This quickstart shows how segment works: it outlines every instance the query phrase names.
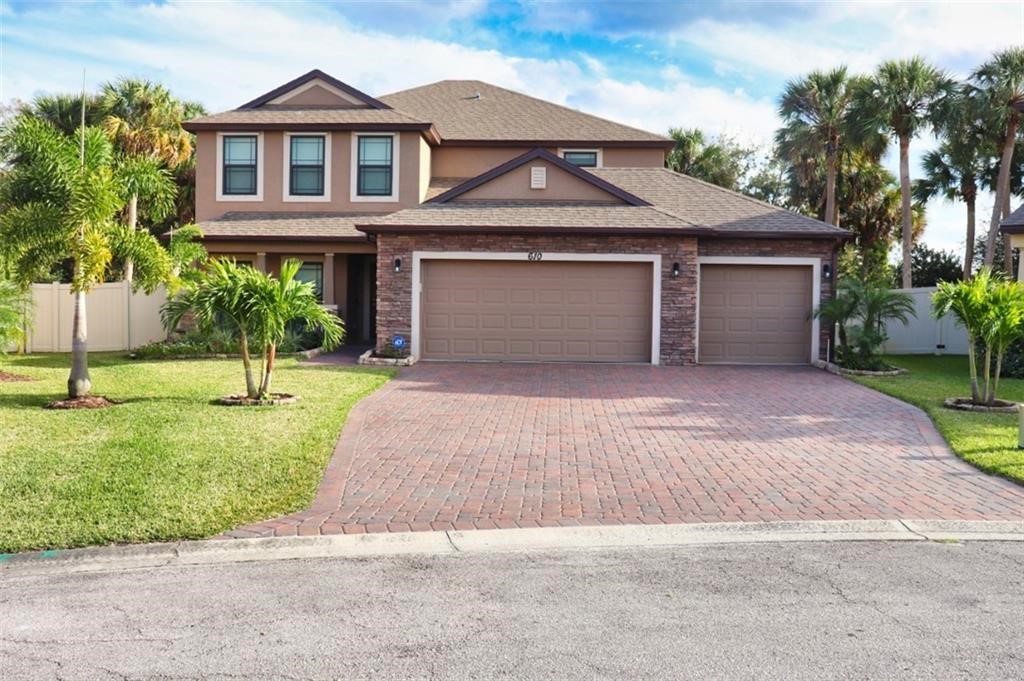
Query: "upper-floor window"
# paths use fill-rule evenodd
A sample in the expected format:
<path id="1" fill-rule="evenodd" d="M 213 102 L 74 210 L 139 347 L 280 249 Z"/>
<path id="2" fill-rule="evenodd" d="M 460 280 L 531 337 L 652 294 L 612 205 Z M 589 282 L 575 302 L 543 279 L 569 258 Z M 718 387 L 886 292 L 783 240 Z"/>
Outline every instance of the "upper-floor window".
<path id="1" fill-rule="evenodd" d="M 580 167 L 591 168 L 595 168 L 600 166 L 600 156 L 598 150 L 563 150 L 562 155 L 563 159 L 568 162 Z"/>
<path id="2" fill-rule="evenodd" d="M 393 144 L 394 138 L 390 136 L 367 136 L 358 136 L 357 187 L 357 195 L 362 196 L 391 196 L 393 192 Z"/>
<path id="3" fill-rule="evenodd" d="M 222 176 L 222 194 L 226 196 L 254 196 L 258 194 L 258 139 L 256 135 L 224 135 L 222 139 L 222 157 L 223 161 Z"/>
<path id="4" fill-rule="evenodd" d="M 323 196 L 325 192 L 325 137 L 321 135 L 311 136 L 292 135 L 290 140 L 289 185 L 289 194 L 293 196 Z"/>

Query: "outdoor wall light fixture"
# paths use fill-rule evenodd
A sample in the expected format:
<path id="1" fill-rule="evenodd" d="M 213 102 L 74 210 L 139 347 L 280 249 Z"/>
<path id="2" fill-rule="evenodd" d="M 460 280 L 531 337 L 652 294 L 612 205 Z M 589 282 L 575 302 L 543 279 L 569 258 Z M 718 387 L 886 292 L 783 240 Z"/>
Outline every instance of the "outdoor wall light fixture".
<path id="1" fill-rule="evenodd" d="M 680 276 L 681 270 L 680 264 L 677 262 L 673 262 L 671 269 L 671 278 L 677 278 Z"/>
<path id="2" fill-rule="evenodd" d="M 394 267 L 394 270 L 396 273 L 401 271 L 402 263 L 401 259 L 399 258 L 395 258 L 393 263 Z"/>
<path id="3" fill-rule="evenodd" d="M 830 264 L 826 263 L 822 266 L 822 275 L 825 280 L 831 280 L 832 276 L 832 269 Z"/>

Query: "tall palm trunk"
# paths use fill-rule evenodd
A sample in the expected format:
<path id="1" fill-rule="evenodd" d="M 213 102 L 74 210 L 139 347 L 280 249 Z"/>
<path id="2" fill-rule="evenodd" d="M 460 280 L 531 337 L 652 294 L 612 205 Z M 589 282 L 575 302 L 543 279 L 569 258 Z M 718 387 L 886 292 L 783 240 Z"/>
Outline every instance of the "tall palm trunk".
<path id="1" fill-rule="evenodd" d="M 973 179 L 969 185 L 962 190 L 962 195 L 967 207 L 967 219 L 965 256 L 963 268 L 963 279 L 966 281 L 972 277 L 972 269 L 973 265 L 976 228 L 976 188 Z"/>
<path id="2" fill-rule="evenodd" d="M 991 265 L 994 261 L 996 240 L 998 233 L 1005 202 L 1008 198 L 1010 167 L 1016 139 L 1018 123 L 1018 117 L 1014 115 L 1008 120 L 1001 158 L 996 190 L 996 194 L 989 231 L 987 236 L 984 260 L 984 265 Z"/>
<path id="3" fill-rule="evenodd" d="M 87 340 L 86 295 L 83 291 L 75 291 L 74 296 L 74 302 L 72 352 L 72 365 L 70 375 L 67 383 L 69 399 L 73 399 L 86 396 L 91 390 L 91 382 L 88 367 Z"/>
<path id="4" fill-rule="evenodd" d="M 826 185 L 826 196 L 825 217 L 827 222 L 832 225 L 837 226 L 838 222 L 836 195 L 837 156 L 834 150 L 830 148 L 827 152 Z"/>
<path id="5" fill-rule="evenodd" d="M 971 401 L 976 404 L 981 404 L 977 366 L 976 349 L 976 338 L 972 335 L 968 334 L 968 347 L 969 371 L 971 391 Z"/>
<path id="6" fill-rule="evenodd" d="M 240 348 L 245 372 L 246 388 L 247 397 L 255 400 L 258 396 L 257 386 L 253 374 L 252 364 L 249 350 L 247 334 L 243 331 L 240 331 L 239 338 Z"/>
<path id="7" fill-rule="evenodd" d="M 133 194 L 129 200 L 128 207 L 128 226 L 133 233 L 137 227 L 138 211 L 138 194 Z M 125 260 L 124 264 L 123 275 L 124 279 L 130 286 L 133 280 L 134 263 L 130 258 Z"/>
<path id="8" fill-rule="evenodd" d="M 270 343 L 266 349 L 266 364 L 262 384 L 260 390 L 260 395 L 265 396 L 269 395 L 276 356 L 276 345 Z"/>
<path id="9" fill-rule="evenodd" d="M 902 288 L 907 289 L 912 288 L 912 236 L 911 196 L 909 162 L 909 149 L 910 139 L 908 135 L 901 135 L 899 140 L 900 154 L 901 221 L 902 233 L 902 254 L 903 258 L 902 271 Z"/>
<path id="10" fill-rule="evenodd" d="M 1004 248 L 1003 252 L 1004 258 L 1004 268 L 1009 278 L 1014 279 L 1016 278 L 1017 273 L 1013 271 L 1013 251 L 1011 238 L 1008 235 L 1004 237 Z M 1007 187 L 1004 197 L 1001 217 L 1001 221 L 1006 219 L 1010 214 L 1010 192 Z"/>

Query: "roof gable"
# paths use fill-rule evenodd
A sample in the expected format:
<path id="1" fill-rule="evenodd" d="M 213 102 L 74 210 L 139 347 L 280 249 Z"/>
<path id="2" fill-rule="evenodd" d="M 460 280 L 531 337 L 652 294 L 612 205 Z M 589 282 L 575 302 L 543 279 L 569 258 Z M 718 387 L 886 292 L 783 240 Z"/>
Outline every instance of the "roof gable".
<path id="1" fill-rule="evenodd" d="M 560 198 L 572 200 L 593 200 L 605 195 L 608 201 L 620 202 L 633 206 L 648 206 L 648 202 L 595 175 L 591 174 L 544 149 L 538 147 L 458 185 L 430 199 L 428 203 L 447 203 L 462 197 L 466 199 L 477 198 L 493 200 L 499 197 L 483 191 L 478 191 L 487 185 L 519 169 L 532 162 L 541 161 L 545 167 L 550 167 L 573 178 L 578 185 L 567 184 L 568 195 Z M 585 186 L 592 190 L 581 193 L 579 185 Z M 507 197 L 514 199 L 519 197 Z"/>
<path id="2" fill-rule="evenodd" d="M 237 109 L 255 109 L 270 105 L 295 106 L 320 106 L 344 108 L 357 108 L 390 109 L 390 106 L 358 90 L 318 69 L 314 69 L 242 105 Z"/>

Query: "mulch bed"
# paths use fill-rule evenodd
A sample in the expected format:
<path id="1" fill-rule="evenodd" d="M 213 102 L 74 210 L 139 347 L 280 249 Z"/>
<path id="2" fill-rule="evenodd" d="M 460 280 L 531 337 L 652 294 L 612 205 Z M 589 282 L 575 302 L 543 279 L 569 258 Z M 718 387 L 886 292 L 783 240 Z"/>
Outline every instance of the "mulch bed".
<path id="1" fill-rule="evenodd" d="M 298 396 L 284 393 L 271 393 L 269 397 L 261 399 L 253 399 L 241 394 L 237 395 L 231 395 L 223 397 L 218 400 L 219 404 L 230 406 L 273 406 L 293 404 L 299 400 Z"/>
<path id="2" fill-rule="evenodd" d="M 55 401 L 46 405 L 46 409 L 95 409 L 104 408 L 121 404 L 121 402 L 109 399 L 105 397 L 96 395 L 89 395 L 82 397 Z"/>
<path id="3" fill-rule="evenodd" d="M 974 403 L 968 398 L 947 398 L 944 402 L 944 406 L 951 409 L 966 411 L 997 413 L 1018 413 L 1018 408 L 1017 403 L 996 399 L 991 405 Z"/>
<path id="4" fill-rule="evenodd" d="M 35 381 L 32 377 L 0 371 L 0 383 L 9 382 L 24 382 Z"/>

